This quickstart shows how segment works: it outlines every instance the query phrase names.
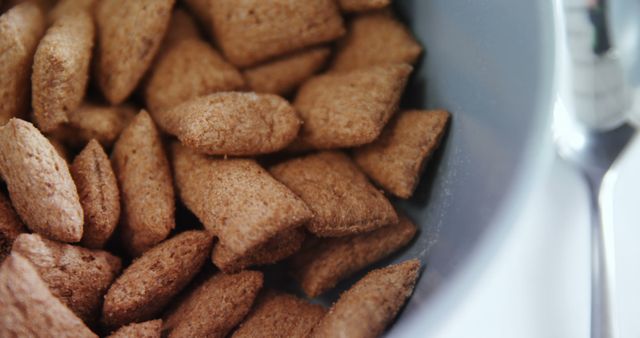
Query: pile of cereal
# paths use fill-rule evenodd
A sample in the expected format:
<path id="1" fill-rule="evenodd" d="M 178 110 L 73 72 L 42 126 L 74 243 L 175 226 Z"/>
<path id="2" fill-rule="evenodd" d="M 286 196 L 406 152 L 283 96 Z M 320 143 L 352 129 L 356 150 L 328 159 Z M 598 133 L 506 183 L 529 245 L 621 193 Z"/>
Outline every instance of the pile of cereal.
<path id="1" fill-rule="evenodd" d="M 0 2 L 0 303 L 0 336 L 5 337 L 284 337 L 373 337 L 381 335 L 411 294 L 422 265 L 417 259 L 371 271 L 353 285 L 328 309 L 309 300 L 334 288 L 338 283 L 406 246 L 418 232 L 416 226 L 390 203 L 385 193 L 404 199 L 412 196 L 424 167 L 445 132 L 449 114 L 441 110 L 398 110 L 399 101 L 422 48 L 388 7 L 391 0 L 182 0 L 5 0 Z M 276 283 L 265 283 L 266 274 L 284 272 L 298 285 L 298 295 Z M 277 262 L 278 269 L 264 268 Z"/>

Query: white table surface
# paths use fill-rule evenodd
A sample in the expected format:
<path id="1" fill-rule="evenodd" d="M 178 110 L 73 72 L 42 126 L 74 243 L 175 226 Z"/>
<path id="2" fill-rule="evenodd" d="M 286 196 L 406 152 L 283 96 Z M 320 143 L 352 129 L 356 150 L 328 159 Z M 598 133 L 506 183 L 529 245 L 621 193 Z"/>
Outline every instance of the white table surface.
<path id="1" fill-rule="evenodd" d="M 558 159 L 552 162 L 547 179 L 531 196 L 520 218 L 489 264 L 468 292 L 466 299 L 457 306 L 431 337 L 442 338 L 475 337 L 517 337 L 521 338 L 572 337 L 589 337 L 590 276 L 589 216 L 586 186 L 573 169 Z M 635 192 L 640 190 L 640 179 L 636 173 L 640 173 L 640 139 L 633 142 L 616 166 L 618 178 L 614 191 L 614 214 L 616 253 L 616 305 L 619 337 L 640 337 L 640 244 L 640 228 L 638 218 L 640 207 Z"/>

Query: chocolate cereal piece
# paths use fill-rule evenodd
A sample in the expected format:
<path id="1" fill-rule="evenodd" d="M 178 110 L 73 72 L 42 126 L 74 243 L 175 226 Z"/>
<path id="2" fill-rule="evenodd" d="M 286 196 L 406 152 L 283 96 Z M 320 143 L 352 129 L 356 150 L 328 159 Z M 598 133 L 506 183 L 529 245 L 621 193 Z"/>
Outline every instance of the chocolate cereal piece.
<path id="1" fill-rule="evenodd" d="M 351 21 L 347 35 L 341 40 L 333 62 L 332 69 L 341 71 L 390 63 L 401 63 L 414 64 L 422 52 L 421 46 L 413 37 L 409 31 L 401 22 L 397 21 L 389 11 L 378 11 L 357 16 Z"/>
<path id="2" fill-rule="evenodd" d="M 347 156 L 339 152 L 323 152 L 289 160 L 270 168 L 271 174 L 295 193 L 309 206 L 315 215 L 306 225 L 307 229 L 316 235 L 322 237 L 329 237 L 342 236 L 372 231 L 383 226 L 398 223 L 398 218 L 393 207 L 385 197 L 369 183 L 366 177 Z"/>
<path id="3" fill-rule="evenodd" d="M 354 12 L 367 11 L 371 10 L 378 9 L 388 6 L 391 2 L 391 0 L 339 0 L 338 3 L 341 9 L 346 12 Z"/>
<path id="4" fill-rule="evenodd" d="M 82 247 L 52 241 L 44 238 L 37 234 L 22 234 L 15 240 L 12 251 L 18 253 L 29 260 L 38 271 L 40 276 L 48 286 L 52 294 L 57 297 L 79 317 L 88 323 L 93 323 L 98 318 L 102 303 L 102 299 L 111 284 L 120 271 L 121 265 L 121 259 L 105 251 L 87 249 Z"/>
<path id="5" fill-rule="evenodd" d="M 212 16 L 212 11 L 211 0 L 183 0 L 183 2 L 188 8 L 191 14 L 194 15 L 201 25 L 206 31 L 206 33 L 210 35 L 213 34 L 213 26 L 211 22 Z"/>
<path id="6" fill-rule="evenodd" d="M 56 21 L 61 17 L 65 15 L 72 14 L 78 12 L 85 12 L 93 16 L 94 5 L 95 7 L 96 0 L 59 0 L 51 10 L 47 13 L 47 17 L 50 24 Z"/>
<path id="7" fill-rule="evenodd" d="M 240 326 L 233 334 L 231 338 L 306 338 L 317 323 L 326 314 L 326 309 L 320 305 L 309 303 L 292 295 L 273 291 L 270 291 L 258 298 L 257 304 Z"/>
<path id="8" fill-rule="evenodd" d="M 298 227 L 310 219 L 312 213 L 297 196 L 276 180 L 265 170 L 252 159 L 231 159 L 213 158 L 198 154 L 175 142 L 172 146 L 173 162 L 176 186 L 181 199 L 189 210 L 193 212 L 203 224 L 205 228 L 218 237 L 219 243 L 240 257 L 250 253 L 269 240 L 283 231 Z"/>
<path id="9" fill-rule="evenodd" d="M 225 273 L 232 273 L 240 271 L 250 266 L 272 264 L 291 256 L 301 248 L 305 238 L 305 234 L 303 228 L 297 228 L 284 231 L 269 240 L 254 251 L 244 255 L 238 255 L 223 245 L 216 245 L 212 253 L 212 260 L 215 265 Z"/>
<path id="10" fill-rule="evenodd" d="M 177 8 L 179 9 L 175 9 L 171 17 L 169 27 L 162 43 L 162 48 L 167 48 L 180 41 L 192 38 L 200 38 L 200 33 L 197 25 L 193 18 L 183 9 Z"/>
<path id="11" fill-rule="evenodd" d="M 68 116 L 69 122 L 53 133 L 56 137 L 72 147 L 80 148 L 92 139 L 96 139 L 103 147 L 111 147 L 121 132 L 135 116 L 137 111 L 130 105 L 112 106 L 100 105 L 92 103 L 83 103 L 79 108 L 69 113 Z"/>
<path id="12" fill-rule="evenodd" d="M 8 256 L 11 250 L 11 247 L 16 238 L 22 233 L 26 231 L 26 229 L 13 208 L 8 198 L 0 190 L 0 264 Z"/>
<path id="13" fill-rule="evenodd" d="M 200 286 L 191 292 L 165 319 L 163 331 L 167 332 L 167 338 L 182 337 L 199 337 L 222 338 L 242 320 L 249 311 L 263 283 L 263 277 L 261 272 L 247 270 L 239 273 L 230 275 L 218 273 L 211 277 Z"/>
<path id="14" fill-rule="evenodd" d="M 306 246 L 302 251 L 295 255 L 291 261 L 292 273 L 300 284 L 303 291 L 310 297 L 316 297 L 332 288 L 340 281 L 348 277 L 354 273 L 384 258 L 407 244 L 415 235 L 417 230 L 415 225 L 404 216 L 400 216 L 397 224 L 389 225 L 368 233 L 348 237 L 320 239 L 314 245 Z"/>
<path id="15" fill-rule="evenodd" d="M 96 21 L 98 30 L 97 67 L 96 75 L 98 84 L 108 101 L 113 104 L 118 104 L 124 101 L 133 91 L 154 58 L 168 26 L 175 0 L 101 0 L 96 7 Z"/>
<path id="16" fill-rule="evenodd" d="M 171 230 L 175 227 L 175 206 L 173 186 L 169 163 L 166 157 L 160 135 L 147 112 L 142 110 L 123 131 L 114 146 L 112 157 L 113 166 L 119 185 L 122 203 L 122 239 L 126 248 L 132 255 L 136 256 L 166 238 Z"/>
<path id="17" fill-rule="evenodd" d="M 195 98 L 165 110 L 153 113 L 156 120 L 161 128 L 171 134 L 175 135 L 185 146 L 207 154 L 222 155 L 247 156 L 275 152 L 284 148 L 296 137 L 301 123 L 295 111 L 286 100 L 276 95 L 234 92 L 223 92 Z"/>
<path id="18" fill-rule="evenodd" d="M 402 263 L 371 271 L 347 291 L 341 295 L 339 300 L 334 304 L 327 314 L 318 324 L 309 337 L 320 337 L 324 338 L 337 337 L 364 338 L 380 336 L 385 328 L 393 319 L 412 292 L 419 273 L 420 263 L 416 258 Z"/>
<path id="19" fill-rule="evenodd" d="M 315 47 L 285 56 L 275 60 L 244 70 L 243 74 L 247 81 L 249 86 L 253 91 L 263 93 L 269 93 L 281 95 L 288 94 L 323 67 L 330 54 L 330 49 L 327 47 Z"/>
<path id="20" fill-rule="evenodd" d="M 32 70 L 33 58 L 36 48 L 45 28 L 45 20 L 39 7 L 31 2 L 22 2 L 0 16 L 0 64 L 0 126 L 8 122 L 11 117 L 25 117 L 26 113 L 29 108 L 30 79 Z"/>
<path id="21" fill-rule="evenodd" d="M 294 102 L 294 106 L 304 122 L 299 136 L 301 141 L 315 148 L 323 149 L 358 146 L 374 141 L 378 136 L 387 122 L 396 111 L 399 101 L 412 67 L 405 64 L 392 64 L 381 66 L 375 66 L 342 73 L 330 73 L 316 76 L 304 83 L 299 90 Z"/>
<path id="22" fill-rule="evenodd" d="M 107 338 L 161 338 L 162 320 L 158 319 L 156 320 L 152 320 L 140 323 L 133 323 L 122 327 L 115 332 L 108 336 Z"/>
<path id="23" fill-rule="evenodd" d="M 70 161 L 70 156 L 69 152 L 67 148 L 58 138 L 51 135 L 46 136 L 46 137 L 49 142 L 54 148 L 61 158 L 68 162 Z"/>
<path id="24" fill-rule="evenodd" d="M 244 84 L 244 80 L 238 70 L 223 59 L 221 55 L 212 48 L 210 44 L 199 39 L 190 38 L 174 42 L 161 56 L 152 70 L 150 78 L 145 90 L 145 99 L 148 107 L 152 111 L 168 108 L 193 98 L 222 91 L 230 91 L 242 88 Z"/>
<path id="25" fill-rule="evenodd" d="M 366 174 L 386 190 L 397 196 L 405 199 L 411 197 L 418 183 L 420 175 L 428 159 L 438 146 L 445 132 L 447 123 L 449 119 L 449 113 L 443 110 L 422 111 L 417 109 L 400 113 L 385 129 L 380 138 L 372 143 L 357 149 L 354 153 L 354 159 Z"/>
<path id="26" fill-rule="evenodd" d="M 210 252 L 212 240 L 209 234 L 204 231 L 185 231 L 159 244 L 146 252 L 132 263 L 113 284 L 105 296 L 102 317 L 102 322 L 109 327 L 118 327 L 133 322 L 149 320 L 156 316 L 175 295 L 185 286 L 202 267 Z"/>
<path id="27" fill-rule="evenodd" d="M 71 166 L 71 173 L 76 185 L 84 212 L 84 231 L 81 243 L 87 247 L 97 249 L 102 248 L 113 232 L 118 222 L 120 214 L 120 199 L 117 181 L 108 157 L 101 146 L 96 140 L 92 140 L 74 160 Z"/>
<path id="28" fill-rule="evenodd" d="M 208 3 L 214 34 L 218 43 L 229 61 L 238 66 L 243 67 L 251 66 L 271 58 L 309 46 L 333 40 L 344 34 L 343 20 L 333 0 L 275 0 L 271 1 L 253 0 L 238 2 L 234 0 L 213 0 Z"/>
<path id="29" fill-rule="evenodd" d="M 53 295 L 32 264 L 19 254 L 13 253 L 5 260 L 0 268 L 0 337 L 38 337 L 65 338 L 97 337 L 78 317 L 57 298 Z"/>
<path id="30" fill-rule="evenodd" d="M 34 57 L 32 81 L 32 102 L 35 120 L 39 128 L 45 132 L 55 130 L 61 124 L 68 121 L 67 113 L 76 109 L 81 103 L 85 95 L 94 36 L 94 26 L 92 18 L 87 12 L 80 11 L 62 17 L 53 23 L 40 42 Z"/>
<path id="31" fill-rule="evenodd" d="M 57 152 L 51 144 L 31 123 L 13 118 L 6 125 L 0 128 L 0 174 L 6 183 L 13 206 L 28 228 L 55 240 L 66 242 L 79 242 L 83 233 L 83 213 L 76 188 L 69 171 L 67 163 Z"/>

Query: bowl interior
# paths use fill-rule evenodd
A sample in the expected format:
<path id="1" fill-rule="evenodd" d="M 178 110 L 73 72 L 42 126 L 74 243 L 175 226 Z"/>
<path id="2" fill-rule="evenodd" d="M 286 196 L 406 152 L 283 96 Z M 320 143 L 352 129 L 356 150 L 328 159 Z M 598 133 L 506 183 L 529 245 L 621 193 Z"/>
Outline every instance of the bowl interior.
<path id="1" fill-rule="evenodd" d="M 425 316 L 431 298 L 447 285 L 471 258 L 485 236 L 499 230 L 497 224 L 515 188 L 528 185 L 528 170 L 535 167 L 541 145 L 540 138 L 548 135 L 554 87 L 554 14 L 552 1 L 486 0 L 482 1 L 420 0 L 396 1 L 396 10 L 426 49 L 408 86 L 402 106 L 409 108 L 444 108 L 452 112 L 452 122 L 441 148 L 431 160 L 413 199 L 397 202 L 421 228 L 418 238 L 404 251 L 380 265 L 419 256 L 426 266 L 413 296 L 404 310 L 398 324 L 418 315 Z M 396 325 L 392 333 L 402 332 L 404 326 Z"/>

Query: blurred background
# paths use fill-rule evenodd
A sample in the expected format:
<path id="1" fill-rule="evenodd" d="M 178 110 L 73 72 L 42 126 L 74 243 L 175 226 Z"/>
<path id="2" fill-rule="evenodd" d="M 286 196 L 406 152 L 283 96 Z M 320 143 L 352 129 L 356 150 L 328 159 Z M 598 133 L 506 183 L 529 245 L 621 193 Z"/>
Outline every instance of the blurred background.
<path id="1" fill-rule="evenodd" d="M 468 286 L 464 300 L 454 307 L 451 314 L 428 335 L 439 338 L 466 337 L 586 337 L 590 336 L 591 264 L 591 239 L 589 191 L 585 179 L 550 148 L 545 153 L 544 180 L 528 198 L 525 209 L 489 262 Z M 613 247 L 615 266 L 612 306 L 617 337 L 640 337 L 640 267 L 637 262 L 640 255 L 640 216 L 637 193 L 640 189 L 640 139 L 634 137 L 610 170 L 611 185 L 601 197 L 610 207 L 610 222 L 613 227 Z M 623 117 L 637 126 L 640 121 L 640 96 L 638 88 L 640 81 L 640 0 L 609 0 L 606 4 L 610 44 L 621 67 L 622 79 L 628 86 L 630 103 Z M 597 84 L 607 82 L 598 70 L 588 69 L 576 70 L 575 55 L 581 53 L 581 36 L 588 38 L 588 44 L 593 41 L 595 32 L 583 22 L 583 14 L 575 15 L 575 9 L 587 5 L 604 5 L 604 2 L 585 0 L 561 0 L 555 2 L 559 24 L 555 36 L 561 36 L 558 51 L 561 91 L 556 103 L 555 113 L 580 106 L 575 97 L 576 71 Z M 621 102 L 622 90 L 611 91 L 610 96 Z M 608 118 L 609 111 L 595 111 L 599 118 Z"/>

